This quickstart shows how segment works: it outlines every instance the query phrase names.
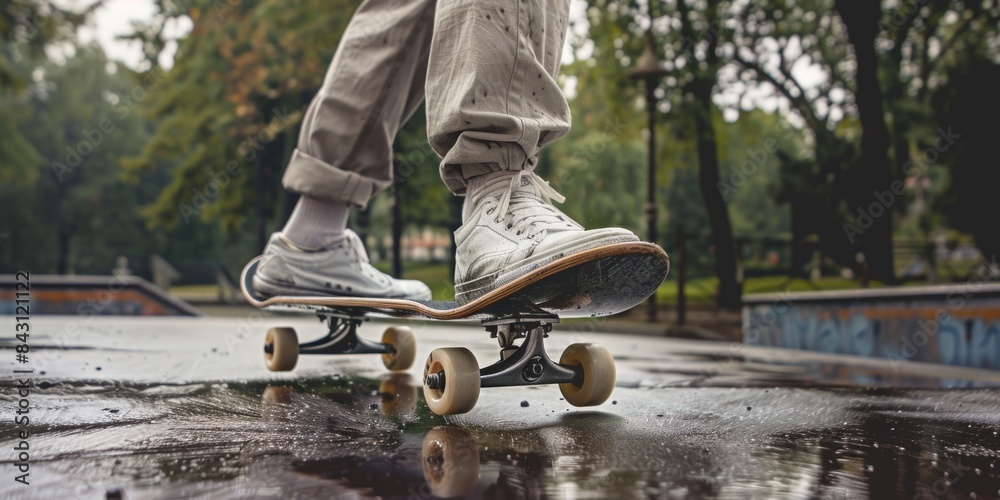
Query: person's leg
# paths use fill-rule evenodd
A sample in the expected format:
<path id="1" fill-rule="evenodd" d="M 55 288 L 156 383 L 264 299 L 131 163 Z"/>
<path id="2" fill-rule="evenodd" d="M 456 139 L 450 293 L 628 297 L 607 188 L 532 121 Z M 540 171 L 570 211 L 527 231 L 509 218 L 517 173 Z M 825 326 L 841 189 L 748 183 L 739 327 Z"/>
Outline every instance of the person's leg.
<path id="1" fill-rule="evenodd" d="M 326 201 L 348 203 L 356 207 L 364 207 L 373 195 L 389 186 L 392 178 L 391 167 L 392 142 L 399 129 L 423 98 L 427 59 L 433 28 L 434 0 L 367 0 L 360 6 L 347 27 L 321 88 L 304 117 L 298 145 L 284 176 L 283 185 L 288 190 Z"/>
<path id="2" fill-rule="evenodd" d="M 501 170 L 534 170 L 539 149 L 566 134 L 570 126 L 570 111 L 556 79 L 560 65 L 567 27 L 570 0 L 491 0 L 472 2 L 457 0 L 440 0 L 438 5 L 427 77 L 427 95 L 428 135 L 432 146 L 442 157 L 441 176 L 455 194 L 465 194 L 468 179 L 489 172 Z"/>
<path id="3" fill-rule="evenodd" d="M 389 186 L 392 179 L 392 145 L 395 135 L 423 99 L 427 60 L 433 27 L 434 1 L 367 0 L 358 8 L 346 29 L 320 90 L 311 103 L 303 119 L 298 145 L 284 174 L 283 185 L 289 191 L 301 194 L 302 198 L 283 230 L 286 237 L 305 248 L 324 248 L 336 243 L 343 234 L 350 207 L 363 208 L 373 195 Z"/>
<path id="4" fill-rule="evenodd" d="M 556 80 L 566 34 L 569 0 L 483 0 L 472 3 L 460 0 L 439 0 L 427 76 L 428 135 L 433 148 L 442 155 L 441 176 L 453 193 L 466 195 L 462 226 L 455 234 L 457 246 L 455 281 L 456 301 L 465 304 L 539 267 L 568 255 L 607 244 L 638 241 L 629 230 L 614 228 L 588 231 L 553 206 L 551 200 L 562 201 L 562 197 L 534 174 L 539 149 L 566 134 L 571 123 L 568 105 Z"/>
<path id="5" fill-rule="evenodd" d="M 303 119 L 298 147 L 293 154 L 283 179 L 283 187 L 302 196 L 283 230 L 272 235 L 253 279 L 255 290 L 265 295 L 296 295 L 324 293 L 339 295 L 425 299 L 431 299 L 429 287 L 417 281 L 392 279 L 371 266 L 360 238 L 345 227 L 351 207 L 364 207 L 373 195 L 388 186 L 392 179 L 392 143 L 398 130 L 423 99 L 426 67 L 433 26 L 434 0 L 366 0 L 358 9 L 348 25 L 319 92 L 310 105 Z"/>

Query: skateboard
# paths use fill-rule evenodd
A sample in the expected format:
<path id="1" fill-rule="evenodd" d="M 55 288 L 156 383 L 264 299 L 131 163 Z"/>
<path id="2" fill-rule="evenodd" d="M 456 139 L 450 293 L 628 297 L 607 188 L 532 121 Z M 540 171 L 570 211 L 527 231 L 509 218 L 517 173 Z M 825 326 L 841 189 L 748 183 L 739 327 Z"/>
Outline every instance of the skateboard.
<path id="1" fill-rule="evenodd" d="M 590 343 L 572 344 L 563 352 L 557 364 L 546 353 L 543 342 L 560 318 L 599 317 L 619 313 L 639 304 L 656 291 L 669 272 L 669 257 L 658 245 L 636 241 L 598 247 L 553 260 L 475 300 L 463 305 L 447 301 L 321 296 L 261 296 L 253 291 L 252 279 L 261 257 L 248 262 L 239 281 L 246 300 L 255 307 L 279 311 L 304 311 L 316 314 L 328 327 L 327 335 L 317 340 L 300 344 L 293 328 L 279 327 L 268 330 L 264 348 L 266 366 L 273 371 L 293 370 L 300 354 L 380 354 L 386 367 L 394 372 L 410 369 L 416 357 L 416 340 L 410 328 L 403 326 L 389 326 L 378 343 L 357 336 L 358 327 L 370 317 L 398 318 L 433 321 L 478 320 L 500 345 L 500 361 L 481 369 L 471 351 L 461 347 L 436 349 L 429 354 L 423 370 L 423 390 L 427 406 L 439 416 L 469 412 L 477 403 L 481 387 L 557 384 L 566 401 L 575 406 L 596 406 L 607 400 L 614 387 L 616 372 L 613 359 L 606 347 Z"/>

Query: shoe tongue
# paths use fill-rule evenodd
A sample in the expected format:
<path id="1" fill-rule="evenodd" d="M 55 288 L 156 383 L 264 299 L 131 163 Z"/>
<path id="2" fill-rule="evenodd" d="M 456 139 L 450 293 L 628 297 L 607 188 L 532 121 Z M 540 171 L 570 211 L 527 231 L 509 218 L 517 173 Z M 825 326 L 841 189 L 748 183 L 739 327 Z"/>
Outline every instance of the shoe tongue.
<path id="1" fill-rule="evenodd" d="M 541 198 L 541 193 L 538 187 L 535 183 L 530 181 L 528 177 L 522 177 L 520 181 L 520 185 L 515 187 L 511 197 L 529 196 Z"/>

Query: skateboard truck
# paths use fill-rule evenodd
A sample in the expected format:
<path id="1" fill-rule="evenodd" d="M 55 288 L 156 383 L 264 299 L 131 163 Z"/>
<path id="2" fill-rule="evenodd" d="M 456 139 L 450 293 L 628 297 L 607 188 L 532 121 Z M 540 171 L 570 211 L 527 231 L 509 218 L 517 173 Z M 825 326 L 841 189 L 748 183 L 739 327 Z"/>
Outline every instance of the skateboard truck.
<path id="1" fill-rule="evenodd" d="M 520 311 L 481 322 L 496 340 L 497 338 L 501 348 L 501 360 L 480 370 L 481 387 L 496 387 L 535 384 L 582 383 L 582 371 L 557 364 L 550 359 L 544 348 L 544 338 L 547 338 L 553 324 L 559 322 L 558 316 L 531 305 L 520 305 Z M 524 339 L 520 346 L 515 346 L 515 340 Z"/>
<path id="2" fill-rule="evenodd" d="M 288 371 L 295 367 L 299 354 L 381 354 L 384 365 L 390 370 L 399 371 L 408 369 L 412 364 L 416 354 L 416 341 L 410 328 L 403 326 L 390 326 L 384 331 L 381 342 L 374 342 L 359 336 L 357 330 L 361 323 L 368 320 L 364 314 L 349 310 L 329 310 L 324 309 L 316 312 L 321 322 L 327 322 L 328 332 L 320 339 L 300 344 L 294 329 L 287 327 L 276 327 L 269 330 L 264 345 L 265 362 L 271 371 Z"/>
<path id="3" fill-rule="evenodd" d="M 480 370 L 474 354 L 466 348 L 440 348 L 431 352 L 424 369 L 424 400 L 434 413 L 444 415 L 468 412 L 475 405 L 481 388 L 551 384 L 557 384 L 567 402 L 576 406 L 593 406 L 605 402 L 614 388 L 615 378 L 614 362 L 607 349 L 596 344 L 571 344 L 563 353 L 558 362 L 553 361 L 545 351 L 544 340 L 560 317 L 531 304 L 507 303 L 496 315 L 481 322 L 500 345 L 500 360 Z"/>
<path id="4" fill-rule="evenodd" d="M 577 367 L 566 367 L 553 362 L 544 349 L 543 340 L 551 329 L 552 322 L 540 322 L 538 323 L 520 323 L 509 325 L 496 325 L 489 327 L 492 336 L 500 340 L 501 349 L 501 360 L 480 370 L 480 387 L 493 387 L 569 383 L 576 385 L 582 385 L 583 372 Z M 443 390 L 447 382 L 445 372 L 427 373 L 425 383 L 429 389 Z M 519 346 L 514 346 L 513 341 L 524 337 L 524 342 Z M 504 326 L 511 327 L 505 330 Z"/>
<path id="5" fill-rule="evenodd" d="M 301 354 L 396 354 L 395 346 L 389 344 L 372 342 L 358 335 L 357 330 L 361 323 L 368 320 L 362 315 L 354 315 L 345 313 L 321 311 L 316 313 L 321 322 L 326 322 L 328 327 L 328 333 L 323 337 L 314 341 L 301 344 L 299 350 Z"/>

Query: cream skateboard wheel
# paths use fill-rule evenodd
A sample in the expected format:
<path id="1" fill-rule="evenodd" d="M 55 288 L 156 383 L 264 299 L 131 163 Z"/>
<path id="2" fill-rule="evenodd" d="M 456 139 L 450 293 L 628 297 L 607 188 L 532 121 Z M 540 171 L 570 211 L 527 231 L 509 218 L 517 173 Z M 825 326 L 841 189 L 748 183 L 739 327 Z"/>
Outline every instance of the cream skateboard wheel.
<path id="1" fill-rule="evenodd" d="M 447 498 L 468 495 L 474 488 L 479 476 L 479 451 L 473 436 L 467 430 L 449 426 L 439 426 L 428 432 L 423 442 L 422 451 L 423 472 L 431 491 L 435 496 Z"/>
<path id="2" fill-rule="evenodd" d="M 558 385 L 566 401 L 575 406 L 596 406 L 606 401 L 610 396 L 614 388 L 616 379 L 616 370 L 613 358 L 608 350 L 603 346 L 597 344 L 583 343 L 571 344 L 563 353 L 559 363 L 566 366 L 581 367 L 584 376 L 582 385 L 578 387 L 572 383 L 562 383 Z"/>
<path id="3" fill-rule="evenodd" d="M 468 412 L 476 405 L 480 391 L 480 376 L 478 364 L 473 354 L 466 348 L 441 348 L 431 352 L 425 365 L 423 391 L 427 405 L 436 415 L 448 415 Z"/>
<path id="4" fill-rule="evenodd" d="M 270 386 L 264 389 L 261 399 L 261 401 L 264 406 L 276 406 L 285 405 L 290 403 L 295 392 L 291 387 L 285 386 Z"/>
<path id="5" fill-rule="evenodd" d="M 386 368 L 392 371 L 405 371 L 411 367 L 416 357 L 416 339 L 410 328 L 405 326 L 391 326 L 384 331 L 381 342 L 393 346 L 395 353 L 382 353 L 382 359 Z"/>
<path id="6" fill-rule="evenodd" d="M 291 371 L 296 365 L 299 353 L 299 343 L 294 329 L 287 327 L 276 327 L 268 330 L 265 341 L 265 360 L 267 368 L 271 371 Z"/>
<path id="7" fill-rule="evenodd" d="M 407 373 L 392 373 L 383 378 L 378 389 L 379 394 L 382 396 L 381 408 L 383 413 L 390 416 L 401 417 L 408 415 L 412 415 L 415 411 L 417 403 L 417 388 L 414 383 L 412 377 Z"/>

